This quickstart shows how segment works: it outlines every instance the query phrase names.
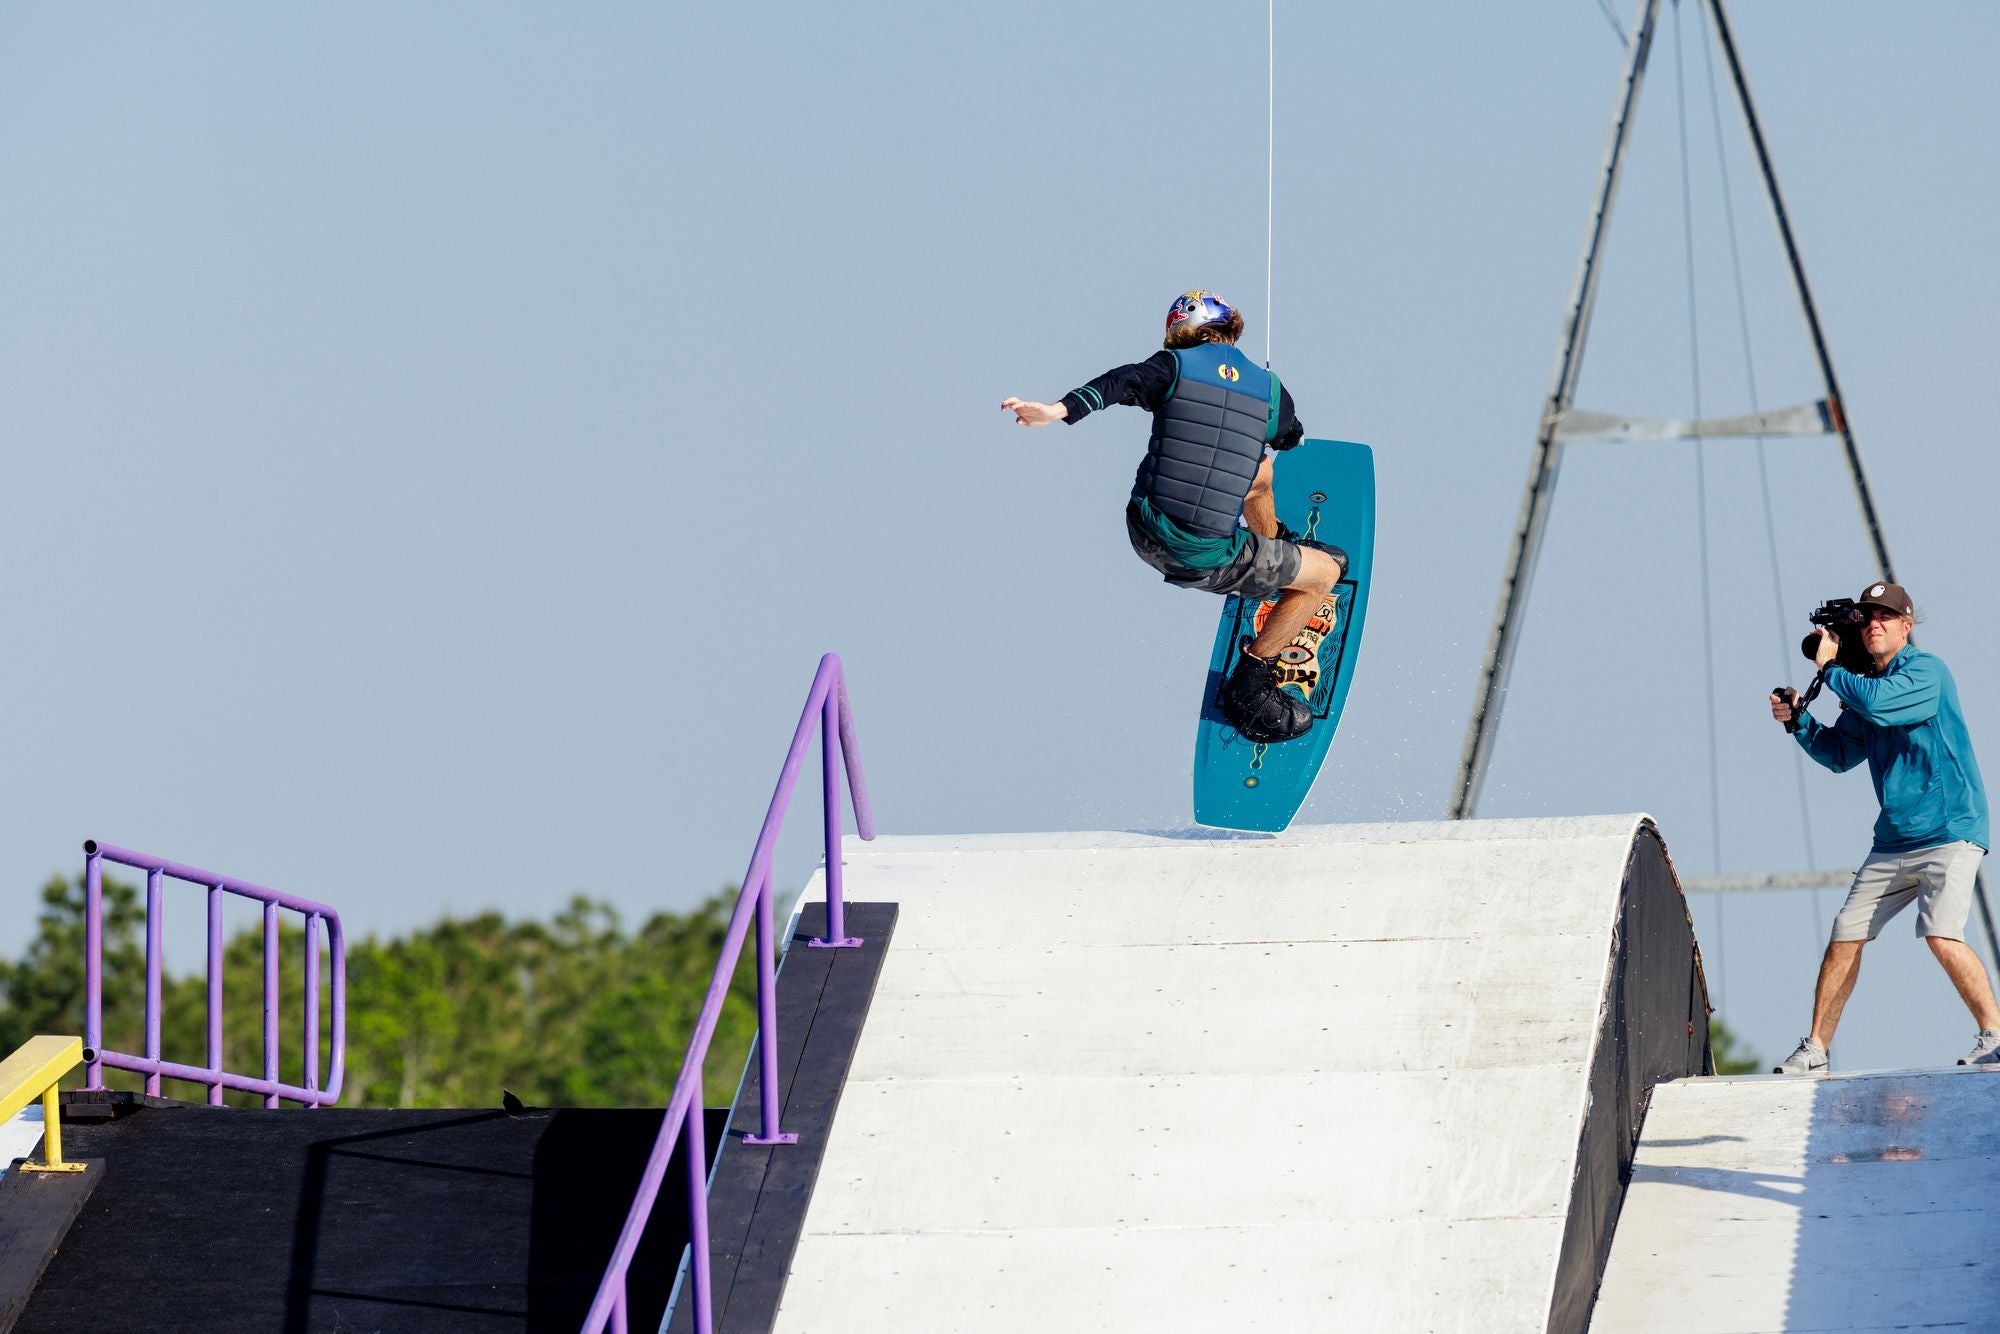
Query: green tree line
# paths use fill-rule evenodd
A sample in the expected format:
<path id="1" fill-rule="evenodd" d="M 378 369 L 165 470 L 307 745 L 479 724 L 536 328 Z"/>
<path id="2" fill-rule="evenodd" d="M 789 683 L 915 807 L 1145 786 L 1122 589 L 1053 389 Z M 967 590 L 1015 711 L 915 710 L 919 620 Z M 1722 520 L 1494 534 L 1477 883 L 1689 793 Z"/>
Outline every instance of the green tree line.
<path id="1" fill-rule="evenodd" d="M 549 921 L 511 920 L 496 912 L 444 920 L 401 937 L 347 942 L 347 1050 L 342 1106 L 493 1107 L 508 1088 L 531 1106 L 662 1106 L 669 1097 L 722 946 L 735 893 L 727 890 L 686 914 L 657 913 L 629 932 L 610 905 L 578 895 Z M 37 935 L 19 959 L 0 963 L 0 1056 L 36 1033 L 82 1034 L 84 1011 L 84 894 L 82 883 L 57 877 L 44 886 Z M 142 1055 L 145 987 L 144 912 L 136 887 L 107 877 L 103 885 L 103 1023 L 106 1048 Z M 263 1070 L 263 934 L 255 926 L 227 940 L 223 955 L 224 1068 L 258 1076 Z M 732 1097 L 756 1025 L 754 943 L 747 941 L 703 1068 L 705 1102 L 718 1106 Z M 206 1067 L 206 975 L 201 969 L 162 980 L 161 1054 L 167 1060 Z M 297 914 L 281 913 L 279 1039 L 281 1080 L 303 1082 L 304 945 Z M 330 1050 L 330 967 L 322 928 L 320 1069 Z M 106 1069 L 106 1086 L 138 1092 L 143 1076 Z M 169 1080 L 160 1089 L 165 1096 L 199 1100 L 203 1087 Z M 230 1094 L 233 1105 L 258 1105 L 257 1096 Z"/>
<path id="2" fill-rule="evenodd" d="M 1734 1075 L 1759 1073 L 1767 1069 L 1764 1061 L 1753 1051 L 1743 1044 L 1741 1039 L 1718 1018 L 1710 1018 L 1710 1040 L 1717 1075 Z"/>

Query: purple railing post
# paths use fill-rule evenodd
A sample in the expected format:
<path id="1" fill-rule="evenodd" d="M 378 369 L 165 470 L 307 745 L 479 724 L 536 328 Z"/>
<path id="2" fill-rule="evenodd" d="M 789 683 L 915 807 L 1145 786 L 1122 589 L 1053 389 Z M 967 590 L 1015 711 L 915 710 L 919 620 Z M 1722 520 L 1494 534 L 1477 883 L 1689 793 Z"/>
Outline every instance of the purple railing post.
<path id="1" fill-rule="evenodd" d="M 85 966 L 86 976 L 85 1025 L 86 1089 L 97 1090 L 103 1089 L 100 1053 L 102 1048 L 102 913 L 101 868 L 98 849 L 94 840 L 86 840 L 83 846 L 86 856 L 85 883 Z"/>
<path id="2" fill-rule="evenodd" d="M 866 841 L 872 841 L 876 834 L 862 766 L 843 674 L 836 672 L 833 690 L 839 699 L 838 726 L 841 752 L 844 757 L 848 791 L 855 810 L 857 836 Z"/>
<path id="3" fill-rule="evenodd" d="M 756 1041 L 760 1057 L 761 1107 L 761 1125 L 759 1133 L 743 1135 L 743 1143 L 755 1145 L 776 1145 L 797 1143 L 797 1135 L 782 1132 L 777 1049 L 775 926 L 775 892 L 768 870 L 757 887 L 757 955 L 759 1020 Z"/>
<path id="4" fill-rule="evenodd" d="M 317 1092 L 319 1020 L 319 986 L 318 913 L 307 913 L 305 920 L 305 944 L 303 1065 L 302 1088 Z"/>
<path id="5" fill-rule="evenodd" d="M 344 1063 L 346 1040 L 345 946 L 343 926 L 337 916 L 328 920 L 329 958 L 332 969 L 328 1072 L 325 1088 L 327 1095 L 312 1105 L 319 1107 L 335 1101 L 337 1092 L 344 1084 Z"/>
<path id="6" fill-rule="evenodd" d="M 855 810 L 857 833 L 865 840 L 875 836 L 838 657 L 828 653 L 821 658 L 729 920 L 718 960 L 652 1150 L 582 1328 L 586 1334 L 599 1334 L 607 1328 L 625 1334 L 628 1273 L 641 1238 L 652 1215 L 667 1167 L 678 1145 L 685 1143 L 689 1154 L 689 1272 L 696 1334 L 712 1334 L 706 1152 L 703 1140 L 701 1084 L 702 1067 L 755 913 L 758 938 L 760 1072 L 764 1096 L 761 1134 L 743 1136 L 751 1144 L 794 1143 L 797 1137 L 779 1132 L 775 991 L 775 891 L 769 875 L 776 842 L 816 723 L 821 733 L 829 908 L 828 939 L 811 945 L 860 945 L 845 938 L 840 859 L 839 782 L 843 766 Z"/>
<path id="7" fill-rule="evenodd" d="M 713 1334 L 713 1322 L 707 1203 L 707 1170 L 701 1073 L 698 1064 L 693 1072 L 693 1095 L 688 1104 L 682 1139 L 687 1148 L 688 1200 L 690 1215 L 689 1244 L 689 1280 L 693 1293 L 695 1334 Z"/>
<path id="8" fill-rule="evenodd" d="M 160 1017 L 163 962 L 162 957 L 163 901 L 161 871 L 150 868 L 147 873 L 146 894 L 146 967 L 144 1031 L 144 1053 L 147 1061 L 160 1061 Z M 148 1095 L 159 1096 L 161 1087 L 160 1076 L 156 1070 L 147 1074 L 144 1087 Z"/>
<path id="9" fill-rule="evenodd" d="M 835 691 L 830 689 L 821 710 L 822 792 L 827 919 L 826 936 L 809 942 L 810 946 L 818 948 L 857 948 L 863 944 L 863 939 L 847 936 L 845 930 L 841 846 L 841 703 Z"/>
<path id="10" fill-rule="evenodd" d="M 264 938 L 264 1019 L 263 1028 L 264 1050 L 264 1079 L 276 1085 L 280 1075 L 279 1053 L 279 938 L 278 905 L 266 902 L 263 914 Z M 281 1099 L 274 1093 L 265 1097 L 265 1108 L 274 1109 L 281 1105 Z"/>
<path id="11" fill-rule="evenodd" d="M 208 1103 L 220 1107 L 224 1100 L 220 1078 L 223 1068 L 223 984 L 224 960 L 222 888 L 211 884 L 207 896 L 208 917 L 207 958 L 207 1065 L 218 1078 L 208 1086 Z"/>

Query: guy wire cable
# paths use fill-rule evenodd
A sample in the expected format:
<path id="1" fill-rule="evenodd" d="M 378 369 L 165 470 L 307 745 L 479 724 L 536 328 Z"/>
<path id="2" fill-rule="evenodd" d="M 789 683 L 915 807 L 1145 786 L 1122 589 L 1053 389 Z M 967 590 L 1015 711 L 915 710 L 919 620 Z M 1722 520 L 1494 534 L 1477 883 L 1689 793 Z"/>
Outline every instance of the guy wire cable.
<path id="1" fill-rule="evenodd" d="M 1753 416 L 1761 412 L 1754 366 L 1753 343 L 1749 326 L 1727 158 L 1722 130 L 1708 14 L 1704 6 L 1701 12 L 1706 77 L 1729 250 L 1749 403 Z M 1787 679 L 1793 664 L 1784 629 L 1786 610 L 1768 470 L 1766 437 L 1759 432 L 1754 441 L 1778 638 L 1779 680 Z M 1794 744 L 1791 749 L 1807 870 L 1817 869 L 1802 750 Z M 1824 938 L 1819 889 L 1809 890 L 1815 942 Z"/>
<path id="2" fill-rule="evenodd" d="M 1698 561 L 1703 612 L 1703 660 L 1706 689 L 1713 871 L 1721 873 L 1722 838 L 1715 683 L 1704 436 L 1695 434 L 1695 459 Z M 1703 418 L 1698 312 L 1687 127 L 1681 10 L 1680 0 L 1675 0 L 1676 102 L 1677 106 L 1693 419 L 1699 423 Z M 1726 939 L 1723 902 L 1717 898 L 1717 984 L 1720 992 L 1726 971 Z"/>
<path id="3" fill-rule="evenodd" d="M 1614 12 L 1608 0 L 1597 0 L 1597 5 L 1619 39 L 1621 46 L 1629 46 L 1629 40 Z"/>

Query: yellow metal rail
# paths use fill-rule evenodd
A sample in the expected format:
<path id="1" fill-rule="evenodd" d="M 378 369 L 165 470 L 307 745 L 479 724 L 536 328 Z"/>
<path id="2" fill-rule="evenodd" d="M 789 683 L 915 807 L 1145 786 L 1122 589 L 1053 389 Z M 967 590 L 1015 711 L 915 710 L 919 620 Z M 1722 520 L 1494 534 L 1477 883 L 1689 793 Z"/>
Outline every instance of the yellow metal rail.
<path id="1" fill-rule="evenodd" d="M 18 1169 L 24 1172 L 53 1172 L 80 1173 L 86 1169 L 83 1163 L 65 1163 L 62 1158 L 57 1086 L 62 1077 L 82 1062 L 82 1042 L 80 1037 L 37 1035 L 0 1062 L 0 1121 L 9 1120 L 38 1097 L 42 1102 L 44 1122 L 43 1164 L 23 1162 Z"/>

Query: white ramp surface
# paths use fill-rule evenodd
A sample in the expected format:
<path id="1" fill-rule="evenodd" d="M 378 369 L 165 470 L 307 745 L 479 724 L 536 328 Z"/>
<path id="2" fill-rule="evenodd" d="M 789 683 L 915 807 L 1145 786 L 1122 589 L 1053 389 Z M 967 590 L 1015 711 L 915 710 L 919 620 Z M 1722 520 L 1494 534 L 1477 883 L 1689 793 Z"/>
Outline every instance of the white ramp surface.
<path id="1" fill-rule="evenodd" d="M 826 1333 L 1253 1330 L 1544 1331 L 1565 1224 L 1622 879 L 1641 816 L 1301 828 L 1271 838 L 1197 838 L 1136 834 L 887 838 L 845 847 L 848 897 L 901 904 L 899 920 L 842 1098 L 777 1319 L 778 1330 Z"/>
<path id="2" fill-rule="evenodd" d="M 0 1174 L 10 1171 L 17 1160 L 34 1156 L 39 1149 L 43 1136 L 43 1111 L 39 1102 L 24 1109 L 8 1120 L 0 1123 Z"/>
<path id="3" fill-rule="evenodd" d="M 1664 1330 L 1722 1334 L 1776 1331 L 2000 1330 L 2000 1205 L 2000 1068 L 1960 1070 L 1887 1072 L 1800 1079 L 1774 1076 L 1676 1081 L 1656 1088 L 1591 1326 L 1593 1334 Z"/>

